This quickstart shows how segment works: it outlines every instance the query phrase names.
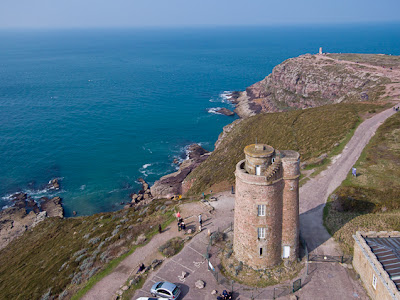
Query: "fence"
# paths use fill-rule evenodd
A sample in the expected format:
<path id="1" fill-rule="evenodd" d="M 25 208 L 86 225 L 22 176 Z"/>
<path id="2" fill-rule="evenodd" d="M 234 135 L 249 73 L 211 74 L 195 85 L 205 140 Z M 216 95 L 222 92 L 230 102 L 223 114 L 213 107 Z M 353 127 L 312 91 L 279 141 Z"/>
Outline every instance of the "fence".
<path id="1" fill-rule="evenodd" d="M 248 297 L 251 299 L 277 299 L 277 298 L 289 295 L 297 291 L 302 287 L 308 274 L 308 250 L 305 241 L 300 236 L 300 240 L 307 258 L 306 262 L 307 266 L 307 270 L 302 278 L 293 281 L 292 284 L 283 285 L 267 288 L 263 288 L 247 287 L 227 278 L 223 274 L 223 267 L 219 264 L 217 259 L 213 259 L 213 262 L 209 261 L 211 257 L 218 257 L 218 254 L 223 250 L 216 246 L 217 242 L 224 238 L 224 235 L 234 230 L 233 229 L 233 223 L 230 223 L 226 228 L 219 228 L 214 232 L 210 236 L 207 247 L 206 252 L 204 256 L 207 261 L 209 270 L 213 275 L 218 284 L 224 287 L 224 289 L 231 291 L 235 298 L 239 295 L 243 295 Z"/>

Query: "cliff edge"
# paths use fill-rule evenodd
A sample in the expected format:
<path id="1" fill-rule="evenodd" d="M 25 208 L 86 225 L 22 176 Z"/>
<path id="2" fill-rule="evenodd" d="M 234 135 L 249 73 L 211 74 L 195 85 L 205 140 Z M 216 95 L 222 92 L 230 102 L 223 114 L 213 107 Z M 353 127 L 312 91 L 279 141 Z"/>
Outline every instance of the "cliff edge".
<path id="1" fill-rule="evenodd" d="M 333 54 L 315 55 L 308 54 L 288 59 L 274 68 L 271 74 L 260 81 L 252 85 L 242 92 L 236 93 L 233 101 L 236 105 L 235 111 L 240 117 L 244 118 L 264 112 L 278 112 L 315 107 L 327 104 L 363 102 L 376 102 L 381 100 L 385 97 L 388 86 L 393 82 L 400 81 L 400 63 L 398 57 L 378 54 Z"/>

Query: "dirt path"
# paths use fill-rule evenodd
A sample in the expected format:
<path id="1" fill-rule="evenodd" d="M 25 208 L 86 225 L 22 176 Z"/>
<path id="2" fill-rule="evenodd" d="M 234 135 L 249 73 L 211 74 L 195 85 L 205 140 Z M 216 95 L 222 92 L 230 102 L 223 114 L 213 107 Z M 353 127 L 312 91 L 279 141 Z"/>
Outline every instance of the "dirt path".
<path id="1" fill-rule="evenodd" d="M 300 188 L 300 220 L 301 234 L 306 241 L 310 251 L 314 251 L 315 254 L 336 255 L 342 254 L 336 244 L 323 225 L 323 208 L 328 196 L 341 184 L 359 157 L 362 151 L 374 134 L 377 128 L 389 117 L 395 113 L 392 108 L 390 108 L 366 120 L 359 125 L 353 136 L 344 149 L 341 154 L 333 158 L 333 162 L 328 169 L 322 172 L 315 178 L 309 181 Z"/>

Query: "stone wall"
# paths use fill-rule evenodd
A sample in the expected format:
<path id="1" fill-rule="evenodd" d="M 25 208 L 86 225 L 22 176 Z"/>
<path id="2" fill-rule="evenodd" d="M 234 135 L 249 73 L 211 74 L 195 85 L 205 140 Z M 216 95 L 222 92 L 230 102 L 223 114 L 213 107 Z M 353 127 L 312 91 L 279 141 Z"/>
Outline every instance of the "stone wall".
<path id="1" fill-rule="evenodd" d="M 369 247 L 363 238 L 364 236 L 373 237 L 378 237 L 400 236 L 400 232 L 370 232 L 366 233 L 358 232 L 352 237 L 355 239 L 353 261 L 354 268 L 360 276 L 365 288 L 372 299 L 381 300 L 394 300 L 392 299 L 400 300 L 400 293 Z M 377 276 L 376 289 L 372 286 L 373 275 Z"/>

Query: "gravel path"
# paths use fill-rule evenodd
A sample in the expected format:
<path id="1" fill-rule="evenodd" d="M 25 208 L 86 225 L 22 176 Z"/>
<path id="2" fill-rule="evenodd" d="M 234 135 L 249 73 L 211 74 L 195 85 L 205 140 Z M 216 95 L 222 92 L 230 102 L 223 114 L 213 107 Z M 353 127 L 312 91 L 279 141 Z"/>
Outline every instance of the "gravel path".
<path id="1" fill-rule="evenodd" d="M 323 171 L 315 178 L 310 180 L 300 188 L 300 223 L 301 233 L 307 244 L 310 251 L 314 251 L 314 254 L 337 255 L 341 255 L 341 252 L 336 243 L 323 226 L 323 208 L 328 197 L 342 182 L 347 176 L 352 167 L 356 162 L 362 151 L 376 131 L 379 126 L 389 117 L 395 113 L 394 109 L 390 108 L 364 121 L 356 130 L 353 136 L 344 149 L 342 153 L 332 159 L 332 163 L 327 170 Z"/>

